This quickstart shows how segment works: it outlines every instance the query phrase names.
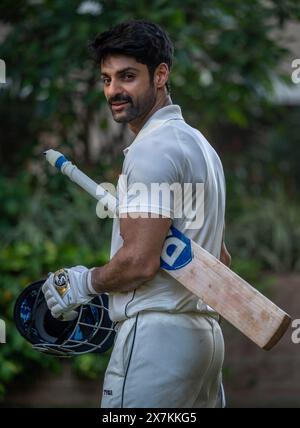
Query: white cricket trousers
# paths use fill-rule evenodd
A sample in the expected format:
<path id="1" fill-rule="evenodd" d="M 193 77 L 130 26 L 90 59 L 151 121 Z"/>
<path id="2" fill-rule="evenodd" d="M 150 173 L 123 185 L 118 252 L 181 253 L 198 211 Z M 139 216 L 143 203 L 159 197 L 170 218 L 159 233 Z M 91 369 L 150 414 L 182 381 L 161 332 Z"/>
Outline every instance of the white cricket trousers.
<path id="1" fill-rule="evenodd" d="M 101 407 L 106 408 L 204 408 L 225 407 L 225 402 L 222 384 L 222 367 L 224 355 L 224 344 L 222 332 L 217 320 L 211 317 L 194 313 L 171 313 L 146 311 L 140 313 L 133 317 L 119 323 L 115 343 L 105 375 Z"/>

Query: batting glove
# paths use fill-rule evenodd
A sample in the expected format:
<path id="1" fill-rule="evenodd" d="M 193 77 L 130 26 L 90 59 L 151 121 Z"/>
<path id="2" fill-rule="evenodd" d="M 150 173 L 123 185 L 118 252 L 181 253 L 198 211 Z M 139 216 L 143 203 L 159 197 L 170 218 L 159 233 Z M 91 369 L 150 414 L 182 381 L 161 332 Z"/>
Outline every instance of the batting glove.
<path id="1" fill-rule="evenodd" d="M 96 293 L 91 284 L 91 270 L 83 266 L 77 266 L 72 268 L 61 269 L 51 274 L 43 285 L 42 290 L 44 294 L 47 305 L 53 317 L 56 318 L 67 321 L 75 319 L 79 314 L 73 309 L 92 300 Z"/>

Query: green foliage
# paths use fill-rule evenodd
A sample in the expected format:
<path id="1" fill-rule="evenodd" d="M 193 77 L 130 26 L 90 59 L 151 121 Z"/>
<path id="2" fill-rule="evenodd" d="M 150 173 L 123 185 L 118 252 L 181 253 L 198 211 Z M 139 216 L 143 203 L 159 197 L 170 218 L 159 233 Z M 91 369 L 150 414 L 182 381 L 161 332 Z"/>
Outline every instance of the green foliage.
<path id="1" fill-rule="evenodd" d="M 0 315 L 7 323 L 7 344 L 0 348 L 0 397 L 4 395 L 6 385 L 18 376 L 36 376 L 40 368 L 59 370 L 59 364 L 56 359 L 34 352 L 16 331 L 12 318 L 13 305 L 23 287 L 59 267 L 80 264 L 91 266 L 102 264 L 108 259 L 109 222 L 97 221 L 94 202 L 65 178 L 46 170 L 40 159 L 42 148 L 54 145 L 85 162 L 94 163 L 92 175 L 113 176 L 117 174 L 97 158 L 92 159 L 89 143 L 90 124 L 105 103 L 99 84 L 99 72 L 87 53 L 87 44 L 96 34 L 121 21 L 132 18 L 146 18 L 162 25 L 169 33 L 175 45 L 175 59 L 171 77 L 172 100 L 182 106 L 185 118 L 200 130 L 219 133 L 219 140 L 216 144 L 222 151 L 228 187 L 227 237 L 233 257 L 233 268 L 245 278 L 261 287 L 260 276 L 263 269 L 283 270 L 300 268 L 300 234 L 298 189 L 300 184 L 298 158 L 299 112 L 274 111 L 268 95 L 272 89 L 271 79 L 287 52 L 274 37 L 274 30 L 283 29 L 287 20 L 300 20 L 300 3 L 292 0 L 249 0 L 237 1 L 161 0 L 128 2 L 123 0 L 105 0 L 93 2 L 99 5 L 97 13 L 82 13 L 82 0 L 14 1 L 2 0 L 0 7 L 1 23 L 8 25 L 9 30 L 1 46 L 1 58 L 6 61 L 8 83 L 0 88 L 1 137 L 0 152 Z M 74 360 L 75 371 L 92 378 L 102 371 L 107 361 L 107 356 L 87 355 Z M 99 116 L 99 128 L 109 131 L 106 117 Z"/>
<path id="2" fill-rule="evenodd" d="M 106 263 L 109 257 L 109 250 L 108 243 L 110 232 L 110 224 L 96 217 L 95 202 L 87 195 L 65 180 L 63 192 L 56 190 L 61 187 L 60 176 L 54 176 L 49 179 L 49 186 L 35 181 L 35 177 L 27 173 L 22 173 L 14 179 L 0 178 L 0 274 L 1 278 L 0 299 L 0 317 L 6 321 L 7 343 L 1 346 L 0 363 L 0 398 L 4 393 L 6 385 L 18 375 L 32 374 L 32 367 L 37 374 L 39 368 L 59 369 L 59 364 L 56 359 L 33 351 L 28 343 L 18 333 L 12 319 L 13 307 L 17 297 L 23 288 L 31 282 L 45 277 L 48 272 L 56 270 L 60 267 L 80 264 L 92 267 Z M 84 373 L 88 364 L 91 369 L 94 360 L 97 374 L 103 365 L 101 357 L 88 357 L 86 363 L 83 356 L 80 362 Z"/>
<path id="3" fill-rule="evenodd" d="M 300 234 L 299 207 L 300 201 L 298 189 L 300 184 L 298 136 L 300 132 L 299 115 L 299 107 L 292 109 L 274 108 L 275 122 L 269 123 L 270 118 L 266 119 L 264 126 L 259 137 L 252 131 L 249 138 L 254 140 L 253 144 L 243 146 L 233 154 L 228 151 L 225 155 L 225 169 L 227 181 L 227 240 L 234 256 L 242 259 L 259 261 L 262 269 L 270 269 L 277 272 L 291 270 L 300 270 L 300 249 L 299 242 Z"/>
<path id="4" fill-rule="evenodd" d="M 83 2 L 79 0 L 45 0 L 41 2 L 18 1 L 19 7 L 13 11 L 9 0 L 2 0 L 0 8 L 1 21 L 12 26 L 1 48 L 1 55 L 7 63 L 8 84 L 0 94 L 0 115 L 8 119 L 3 123 L 2 134 L 11 150 L 6 150 L 7 145 L 0 147 L 6 157 L 3 167 L 10 166 L 32 154 L 42 132 L 55 132 L 58 143 L 74 147 L 74 143 L 82 142 L 86 159 L 91 159 L 88 143 L 89 126 L 94 114 L 105 101 L 98 82 L 99 72 L 90 58 L 87 49 L 87 44 L 98 33 L 123 20 L 146 18 L 162 25 L 170 34 L 175 46 L 175 62 L 171 76 L 173 100 L 182 106 L 187 118 L 202 129 L 228 123 L 241 127 L 246 127 L 261 116 L 268 104 L 267 95 L 272 89 L 271 77 L 276 71 L 286 52 L 273 36 L 273 30 L 282 28 L 288 19 L 298 19 L 300 15 L 300 3 L 288 0 L 263 2 L 259 0 L 246 0 L 242 2 L 213 0 L 208 2 L 174 0 L 170 2 L 166 0 L 127 2 L 123 0 L 104 0 L 98 3 L 98 11 L 84 13 L 82 9 Z M 11 126 L 17 120 L 19 127 Z"/>
<path id="5" fill-rule="evenodd" d="M 259 261 L 263 269 L 269 269 L 278 272 L 300 269 L 300 232 L 299 203 L 294 202 L 287 198 L 285 191 L 281 188 L 277 188 L 273 192 L 264 197 L 249 198 L 240 208 L 242 213 L 238 216 L 228 221 L 227 230 L 227 237 L 232 253 L 243 259 L 257 263 Z"/>
<path id="6" fill-rule="evenodd" d="M 110 351 L 99 355 L 92 354 L 88 354 L 76 357 L 73 365 L 75 372 L 80 376 L 91 379 L 99 379 L 101 375 L 103 375 L 108 363 L 110 355 Z"/>

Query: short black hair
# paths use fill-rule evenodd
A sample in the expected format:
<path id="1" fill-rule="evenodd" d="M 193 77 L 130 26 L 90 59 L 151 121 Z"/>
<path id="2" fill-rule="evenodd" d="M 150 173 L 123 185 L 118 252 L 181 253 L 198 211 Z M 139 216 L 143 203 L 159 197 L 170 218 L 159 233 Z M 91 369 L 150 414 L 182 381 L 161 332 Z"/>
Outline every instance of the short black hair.
<path id="1" fill-rule="evenodd" d="M 118 24 L 107 31 L 101 33 L 96 36 L 95 40 L 89 43 L 89 47 L 95 59 L 97 64 L 101 64 L 107 55 L 112 54 L 121 54 L 133 57 L 139 62 L 147 66 L 151 79 L 153 79 L 155 68 L 162 63 L 166 63 L 171 71 L 173 60 L 174 47 L 167 33 L 158 25 L 145 20 L 132 20 Z M 167 81 L 167 89 L 169 92 L 169 86 Z"/>

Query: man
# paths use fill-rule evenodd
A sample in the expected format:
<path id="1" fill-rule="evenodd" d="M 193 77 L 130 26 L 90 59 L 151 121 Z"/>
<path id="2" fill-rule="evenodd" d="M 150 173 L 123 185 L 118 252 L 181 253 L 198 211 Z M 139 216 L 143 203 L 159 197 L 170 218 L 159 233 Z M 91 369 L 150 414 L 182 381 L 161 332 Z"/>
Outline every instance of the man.
<path id="1" fill-rule="evenodd" d="M 173 105 L 170 97 L 168 79 L 172 64 L 173 46 L 165 32 L 155 24 L 144 21 L 130 21 L 119 25 L 97 36 L 91 45 L 99 65 L 106 99 L 115 121 L 127 124 L 136 137 L 132 144 L 123 151 L 125 156 L 122 174 L 127 180 L 127 199 L 120 199 L 119 218 L 114 219 L 110 263 L 93 269 L 81 268 L 68 269 L 70 289 L 63 297 L 59 296 L 54 285 L 54 274 L 50 276 L 43 287 L 48 306 L 55 317 L 72 318 L 72 309 L 90 299 L 93 294 L 109 292 L 109 307 L 111 319 L 117 322 L 118 332 L 104 381 L 102 407 L 222 407 L 223 403 L 221 377 L 224 349 L 223 338 L 216 313 L 171 277 L 159 269 L 161 250 L 171 224 L 229 265 L 230 257 L 223 242 L 225 202 L 225 187 L 222 165 L 216 153 L 199 131 L 192 128 L 184 121 L 179 106 Z M 139 182 L 149 191 L 152 183 L 179 183 L 183 187 L 184 183 L 204 183 L 204 223 L 199 229 L 187 228 L 186 217 L 175 218 L 174 201 L 171 196 L 169 204 L 158 198 L 155 202 L 147 195 L 139 205 L 130 191 Z M 120 181 L 119 190 L 124 186 Z"/>

